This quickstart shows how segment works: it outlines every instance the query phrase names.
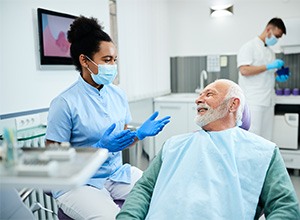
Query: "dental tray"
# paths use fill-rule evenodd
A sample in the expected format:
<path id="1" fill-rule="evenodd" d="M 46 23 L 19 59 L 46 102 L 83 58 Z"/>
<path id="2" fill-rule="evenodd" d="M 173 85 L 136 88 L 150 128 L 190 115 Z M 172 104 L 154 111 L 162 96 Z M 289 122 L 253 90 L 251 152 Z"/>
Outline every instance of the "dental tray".
<path id="1" fill-rule="evenodd" d="M 48 148 L 43 154 L 44 157 L 51 160 L 71 160 L 76 154 L 76 152 L 74 148 L 64 147 L 48 147 Z"/>
<path id="2" fill-rule="evenodd" d="M 20 163 L 16 166 L 16 170 L 18 175 L 23 176 L 54 176 L 56 173 L 58 169 L 58 163 L 57 161 L 38 159 L 40 158 L 28 158 L 30 159 L 25 159 Z"/>

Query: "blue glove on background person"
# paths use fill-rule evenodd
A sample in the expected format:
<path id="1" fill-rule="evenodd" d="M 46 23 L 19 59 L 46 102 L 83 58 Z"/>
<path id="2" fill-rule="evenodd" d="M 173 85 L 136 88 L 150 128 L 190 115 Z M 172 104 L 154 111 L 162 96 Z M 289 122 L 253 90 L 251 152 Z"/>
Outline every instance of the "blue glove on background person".
<path id="1" fill-rule="evenodd" d="M 275 79 L 276 79 L 277 82 L 286 82 L 288 80 L 289 76 L 290 75 L 277 75 Z"/>
<path id="2" fill-rule="evenodd" d="M 155 120 L 159 113 L 158 112 L 154 112 L 140 127 L 136 132 L 136 135 L 139 140 L 143 140 L 145 137 L 150 136 L 154 136 L 158 134 L 164 127 L 166 124 L 170 122 L 170 116 L 167 116 L 162 119 L 158 120 Z"/>
<path id="3" fill-rule="evenodd" d="M 266 67 L 267 70 L 274 69 L 278 69 L 284 66 L 284 61 L 280 59 L 277 59 L 271 63 L 267 64 Z"/>
<path id="4" fill-rule="evenodd" d="M 116 124 L 114 123 L 105 131 L 102 137 L 97 143 L 93 145 L 95 147 L 99 147 L 108 149 L 109 152 L 116 152 L 120 151 L 124 149 L 133 143 L 136 136 L 136 132 L 132 132 L 128 129 L 126 130 L 122 130 L 122 131 L 117 133 L 113 133 L 114 128 L 115 130 Z"/>

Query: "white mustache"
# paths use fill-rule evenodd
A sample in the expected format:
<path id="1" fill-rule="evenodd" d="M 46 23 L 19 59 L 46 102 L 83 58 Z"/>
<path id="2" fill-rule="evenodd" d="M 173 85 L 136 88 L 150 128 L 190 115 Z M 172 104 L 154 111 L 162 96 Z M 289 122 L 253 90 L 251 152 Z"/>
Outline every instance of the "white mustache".
<path id="1" fill-rule="evenodd" d="M 201 104 L 197 104 L 197 111 L 198 111 L 203 108 L 207 109 L 208 110 L 212 109 L 211 108 L 210 106 L 205 103 L 199 103 Z"/>

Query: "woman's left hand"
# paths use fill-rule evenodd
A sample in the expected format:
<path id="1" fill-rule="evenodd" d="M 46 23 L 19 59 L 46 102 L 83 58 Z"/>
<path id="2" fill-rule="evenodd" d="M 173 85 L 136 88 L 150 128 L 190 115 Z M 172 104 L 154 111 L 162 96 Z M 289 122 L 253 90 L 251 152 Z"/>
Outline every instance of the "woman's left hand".
<path id="1" fill-rule="evenodd" d="M 139 140 L 143 140 L 145 137 L 150 136 L 154 136 L 158 134 L 164 127 L 166 124 L 170 122 L 170 120 L 168 120 L 172 117 L 168 116 L 164 117 L 164 118 L 159 120 L 155 120 L 159 113 L 156 111 L 146 120 L 136 132 L 137 137 Z"/>

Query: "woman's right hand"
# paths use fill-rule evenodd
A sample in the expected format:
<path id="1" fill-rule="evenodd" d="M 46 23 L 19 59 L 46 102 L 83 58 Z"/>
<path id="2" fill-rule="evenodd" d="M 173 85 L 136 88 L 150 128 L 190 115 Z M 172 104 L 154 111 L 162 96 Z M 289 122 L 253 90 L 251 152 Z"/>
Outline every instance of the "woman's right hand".
<path id="1" fill-rule="evenodd" d="M 124 149 L 133 143 L 136 135 L 136 132 L 131 132 L 129 129 L 121 131 L 122 132 L 117 133 L 113 133 L 114 128 L 115 130 L 116 124 L 114 123 L 106 130 L 102 137 L 97 143 L 92 146 L 97 147 L 99 147 L 108 149 L 109 152 L 116 152 L 120 151 Z"/>

